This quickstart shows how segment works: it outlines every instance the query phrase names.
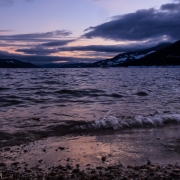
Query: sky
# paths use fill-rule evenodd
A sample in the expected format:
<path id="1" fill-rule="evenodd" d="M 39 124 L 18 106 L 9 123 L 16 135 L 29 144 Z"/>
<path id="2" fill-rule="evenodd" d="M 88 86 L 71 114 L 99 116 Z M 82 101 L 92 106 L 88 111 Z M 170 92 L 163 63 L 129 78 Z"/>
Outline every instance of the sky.
<path id="1" fill-rule="evenodd" d="M 149 1 L 139 0 L 79 0 L 0 0 L 0 59 L 5 58 L 12 58 L 36 64 L 59 63 L 76 63 L 78 62 L 89 63 L 113 57 L 118 54 L 124 52 L 152 47 L 164 42 L 174 42 L 180 39 L 180 0 L 153 0 Z"/>

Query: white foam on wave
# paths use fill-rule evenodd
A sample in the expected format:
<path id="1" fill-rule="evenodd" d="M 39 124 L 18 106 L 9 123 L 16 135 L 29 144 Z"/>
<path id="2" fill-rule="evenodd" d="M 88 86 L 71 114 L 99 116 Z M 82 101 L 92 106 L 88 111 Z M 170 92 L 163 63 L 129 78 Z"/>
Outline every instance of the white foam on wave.
<path id="1" fill-rule="evenodd" d="M 76 129 L 88 130 L 105 129 L 110 129 L 108 128 L 114 129 L 118 129 L 137 128 L 158 127 L 161 127 L 167 124 L 180 123 L 180 114 L 169 114 L 165 113 L 163 114 L 158 114 L 147 116 L 138 116 L 130 118 L 128 117 L 127 119 L 126 117 L 122 118 L 117 118 L 113 116 L 109 116 L 105 118 L 100 118 L 92 122 L 90 122 L 84 125 L 78 126 L 76 126 Z"/>

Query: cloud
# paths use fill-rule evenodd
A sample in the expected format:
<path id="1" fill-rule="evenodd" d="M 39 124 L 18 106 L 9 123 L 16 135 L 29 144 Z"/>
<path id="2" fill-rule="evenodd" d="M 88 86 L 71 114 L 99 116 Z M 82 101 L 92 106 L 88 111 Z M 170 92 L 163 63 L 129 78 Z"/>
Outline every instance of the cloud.
<path id="1" fill-rule="evenodd" d="M 123 44 L 115 45 L 97 45 L 79 46 L 65 46 L 53 48 L 52 47 L 56 45 L 66 45 L 60 42 L 56 44 L 46 43 L 38 45 L 34 47 L 28 48 L 18 49 L 15 51 L 20 52 L 21 52 L 25 54 L 36 55 L 49 55 L 54 53 L 67 52 L 72 52 L 77 51 L 82 52 L 86 52 L 86 55 L 91 56 L 93 52 L 95 54 L 93 55 L 104 57 L 105 59 L 105 55 L 115 55 L 115 53 L 119 53 L 136 50 L 140 50 L 148 48 L 153 47 L 159 44 L 159 39 L 155 40 L 157 41 L 150 41 L 126 44 L 122 45 Z M 44 44 L 48 44 L 48 47 L 45 47 Z M 50 45 L 52 45 L 53 46 L 51 47 Z M 99 53 L 100 55 L 97 54 Z"/>
<path id="2" fill-rule="evenodd" d="M 60 51 L 56 48 L 53 47 L 55 47 L 64 46 L 71 42 L 73 42 L 77 40 L 75 38 L 73 39 L 69 37 L 72 33 L 71 31 L 65 30 L 55 30 L 57 31 L 53 31 L 41 33 L 19 34 L 11 35 L 0 35 L 0 46 L 3 47 L 13 47 L 17 52 L 21 52 L 25 54 L 36 55 L 48 55 L 50 54 L 59 52 Z M 2 34 L 6 32 L 6 30 L 0 30 L 1 33 L 2 31 Z"/>
<path id="3" fill-rule="evenodd" d="M 38 33 L 24 34 L 8 35 L 0 35 L 0 40 L 4 40 L 9 41 L 7 40 L 14 41 L 12 40 L 17 41 L 36 41 L 34 40 L 40 41 L 44 40 L 45 41 L 48 39 L 57 38 L 66 37 L 71 35 L 72 33 L 71 31 L 65 30 L 58 30 L 49 32 L 42 33 Z"/>
<path id="4" fill-rule="evenodd" d="M 0 42 L 0 47 L 11 47 L 12 49 L 12 47 L 16 49 L 16 48 L 23 47 L 27 48 L 27 44 L 20 44 L 12 43 L 8 43 L 4 42 L 6 43 Z M 29 49 L 30 47 L 34 47 L 34 45 L 32 44 L 28 44 Z"/>
<path id="5" fill-rule="evenodd" d="M 59 40 L 57 41 L 53 41 L 41 44 L 41 46 L 53 47 L 54 46 L 62 46 L 66 45 L 71 42 L 76 41 L 74 40 Z"/>
<path id="6" fill-rule="evenodd" d="M 126 44 L 112 45 L 97 45 L 79 46 L 70 46 L 62 47 L 58 48 L 58 50 L 63 51 L 90 51 L 99 52 L 116 53 L 125 52 L 135 50 L 145 49 L 148 48 L 153 47 L 159 44 L 160 39 L 157 38 L 157 39 L 145 41 L 146 42 L 139 42 L 131 43 L 131 42 Z M 168 42 L 166 41 L 161 41 L 164 42 Z"/>
<path id="7" fill-rule="evenodd" d="M 66 61 L 68 63 L 72 63 L 85 62 L 87 63 L 94 62 L 101 59 L 93 58 L 83 58 L 77 57 L 79 58 L 74 57 L 58 56 L 51 56 L 35 55 L 21 55 L 17 54 L 9 53 L 5 51 L 0 51 L 0 60 L 3 59 L 17 59 L 26 62 L 30 62 L 38 65 L 39 64 L 55 63 L 56 62 L 60 63 L 62 60 L 62 62 Z"/>
<path id="8" fill-rule="evenodd" d="M 135 48 L 137 49 L 138 48 L 137 45 L 131 46 L 115 45 L 90 45 L 88 46 L 79 46 L 65 47 L 57 48 L 61 51 L 88 51 L 103 52 L 116 52 L 116 53 L 120 52 L 129 51 Z M 141 47 L 142 49 L 142 46 Z"/>
<path id="9" fill-rule="evenodd" d="M 34 48 L 28 48 L 18 49 L 15 51 L 20 52 L 21 52 L 25 54 L 42 55 L 49 55 L 55 53 L 63 52 L 67 51 L 71 52 L 74 51 L 89 52 L 87 51 L 101 52 L 114 53 L 118 53 L 132 50 L 140 48 L 139 49 L 144 48 L 144 46 L 140 45 L 141 46 L 133 45 L 124 46 L 120 45 L 108 46 L 99 45 L 81 46 L 64 47 L 56 48 L 45 48 L 40 45 L 41 46 L 37 46 Z"/>
<path id="10" fill-rule="evenodd" d="M 30 48 L 16 49 L 16 52 L 21 52 L 25 54 L 43 55 L 47 55 L 55 53 L 58 53 L 60 50 L 60 48 L 57 48 L 59 46 L 64 46 L 71 42 L 76 41 L 73 39 L 74 40 L 70 39 L 72 40 L 63 40 L 51 41 L 49 42 L 36 45 L 33 48 L 32 45 L 28 45 L 28 47 L 32 47 Z M 19 45 L 19 47 L 23 47 L 23 45 Z M 53 47 L 57 47 L 55 48 L 51 48 Z M 16 44 L 15 46 L 17 47 Z"/>
<path id="11" fill-rule="evenodd" d="M 3 47 L 15 47 L 13 48 L 21 47 L 32 48 L 32 46 L 39 48 L 45 47 L 50 48 L 48 47 L 62 46 L 66 45 L 71 42 L 76 41 L 76 39 L 74 38 L 69 37 L 72 33 L 71 31 L 65 30 L 58 30 L 49 32 L 39 33 L 21 34 L 9 35 L 5 35 L 6 32 L 10 32 L 7 30 L 0 30 L 0 46 Z"/>
<path id="12" fill-rule="evenodd" d="M 18 49 L 15 51 L 20 52 L 24 52 L 22 53 L 27 54 L 42 55 L 48 55 L 53 53 L 57 53 L 59 51 L 55 49 L 46 49 L 39 47 L 41 48 L 37 48 L 23 49 Z"/>
<path id="13" fill-rule="evenodd" d="M 98 52 L 98 53 L 102 52 L 107 53 L 116 53 L 123 52 L 127 50 L 131 50 L 133 49 L 129 47 L 125 48 L 118 46 L 99 46 L 93 45 L 91 46 L 83 46 L 65 47 L 55 48 L 51 49 L 49 48 L 45 48 L 41 46 L 38 46 L 34 48 L 29 48 L 17 49 L 16 52 L 21 52 L 25 54 L 38 55 L 49 55 L 54 53 L 67 52 L 71 52 L 75 51 L 86 52 L 86 53 L 90 51 Z M 98 55 L 97 53 L 95 54 Z"/>
<path id="14" fill-rule="evenodd" d="M 161 40 L 165 39 L 173 41 L 180 39 L 180 11 L 174 11 L 180 8 L 180 0 L 175 3 L 167 4 L 162 5 L 159 10 L 153 8 L 144 10 L 139 10 L 133 13 L 123 15 L 115 16 L 108 22 L 86 29 L 84 34 L 85 35 L 81 36 L 89 39 L 94 38 L 100 38 L 112 40 L 117 41 L 143 41 L 151 39 L 155 39 L 159 38 Z M 173 11 L 169 10 L 173 9 Z"/>
<path id="15" fill-rule="evenodd" d="M 167 3 L 169 4 L 165 4 L 160 7 L 161 10 L 174 11 L 179 11 L 180 9 L 180 3 Z M 179 2 L 180 2 L 180 1 L 179 0 Z"/>

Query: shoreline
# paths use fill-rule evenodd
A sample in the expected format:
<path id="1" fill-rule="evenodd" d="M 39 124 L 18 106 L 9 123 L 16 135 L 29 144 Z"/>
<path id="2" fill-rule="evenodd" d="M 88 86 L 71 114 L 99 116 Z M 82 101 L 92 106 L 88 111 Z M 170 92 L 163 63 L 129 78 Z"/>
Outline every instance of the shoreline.
<path id="1" fill-rule="evenodd" d="M 179 158 L 180 152 L 180 139 L 178 135 L 180 130 L 178 126 L 174 126 L 172 127 L 166 127 L 155 129 L 147 129 L 129 130 L 121 132 L 118 131 L 101 134 L 96 134 L 89 136 L 75 136 L 55 137 L 51 137 L 19 145 L 0 148 L 0 171 L 5 178 L 11 174 L 11 176 L 15 176 L 14 179 L 42 179 L 46 177 L 46 179 L 94 179 L 124 179 L 153 179 L 180 179 L 180 162 Z M 13 179 L 9 177 L 6 179 Z"/>
<path id="2" fill-rule="evenodd" d="M 66 123 L 50 126 L 47 128 L 45 127 L 31 130 L 31 126 L 29 126 L 29 129 L 23 129 L 25 130 L 20 129 L 16 131 L 10 131 L 7 129 L 0 131 L 0 148 L 7 146 L 11 146 L 20 145 L 24 143 L 28 143 L 40 140 L 46 138 L 56 137 L 81 136 L 92 136 L 117 133 L 122 133 L 127 132 L 131 133 L 131 131 L 143 131 L 154 129 L 159 129 L 177 126 L 180 127 L 180 118 L 179 114 L 173 113 L 168 114 L 168 112 L 164 111 L 164 114 L 159 114 L 155 113 L 145 117 L 141 116 L 135 116 L 133 120 L 127 119 L 126 118 L 121 120 L 117 118 L 112 116 L 108 116 L 107 118 L 101 118 L 91 122 L 83 121 L 67 121 Z M 35 123 L 32 127 L 33 127 L 39 123 L 39 118 L 32 118 Z M 13 130 L 13 127 L 9 128 Z"/>

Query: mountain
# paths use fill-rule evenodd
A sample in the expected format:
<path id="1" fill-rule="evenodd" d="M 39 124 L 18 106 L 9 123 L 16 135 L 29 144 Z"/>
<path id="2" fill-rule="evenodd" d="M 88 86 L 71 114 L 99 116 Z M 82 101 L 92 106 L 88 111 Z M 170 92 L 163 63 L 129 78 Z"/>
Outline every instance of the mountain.
<path id="1" fill-rule="evenodd" d="M 14 59 L 0 59 L 0 68 L 37 68 L 37 66 L 31 63 L 24 62 Z"/>
<path id="2" fill-rule="evenodd" d="M 124 66 L 128 66 L 132 65 L 137 62 L 139 62 L 136 60 L 139 60 L 149 56 L 150 55 L 155 53 L 162 49 L 163 49 L 171 45 L 171 43 L 162 43 L 164 44 L 157 45 L 157 46 L 146 49 L 134 51 L 130 51 L 125 53 L 122 53 L 110 59 L 99 61 L 96 62 L 91 65 L 91 67 L 109 67 Z"/>
<path id="3" fill-rule="evenodd" d="M 146 56 L 130 62 L 127 61 L 123 64 L 126 66 L 151 66 L 155 65 L 159 66 L 176 65 L 180 65 L 180 40 L 170 45 L 155 52 Z"/>
<path id="4" fill-rule="evenodd" d="M 89 64 L 87 63 L 77 63 L 57 64 L 53 63 L 40 65 L 37 66 L 31 63 L 24 62 L 14 59 L 0 59 L 0 68 L 35 68 L 39 67 L 46 68 L 70 68 L 101 67 L 118 67 L 139 66 L 152 66 L 156 65 L 157 66 L 176 65 L 180 65 L 180 40 L 172 44 L 170 43 L 164 43 L 157 46 L 146 49 L 134 51 L 130 51 L 125 53 L 122 53 L 110 59 L 108 59 Z"/>

